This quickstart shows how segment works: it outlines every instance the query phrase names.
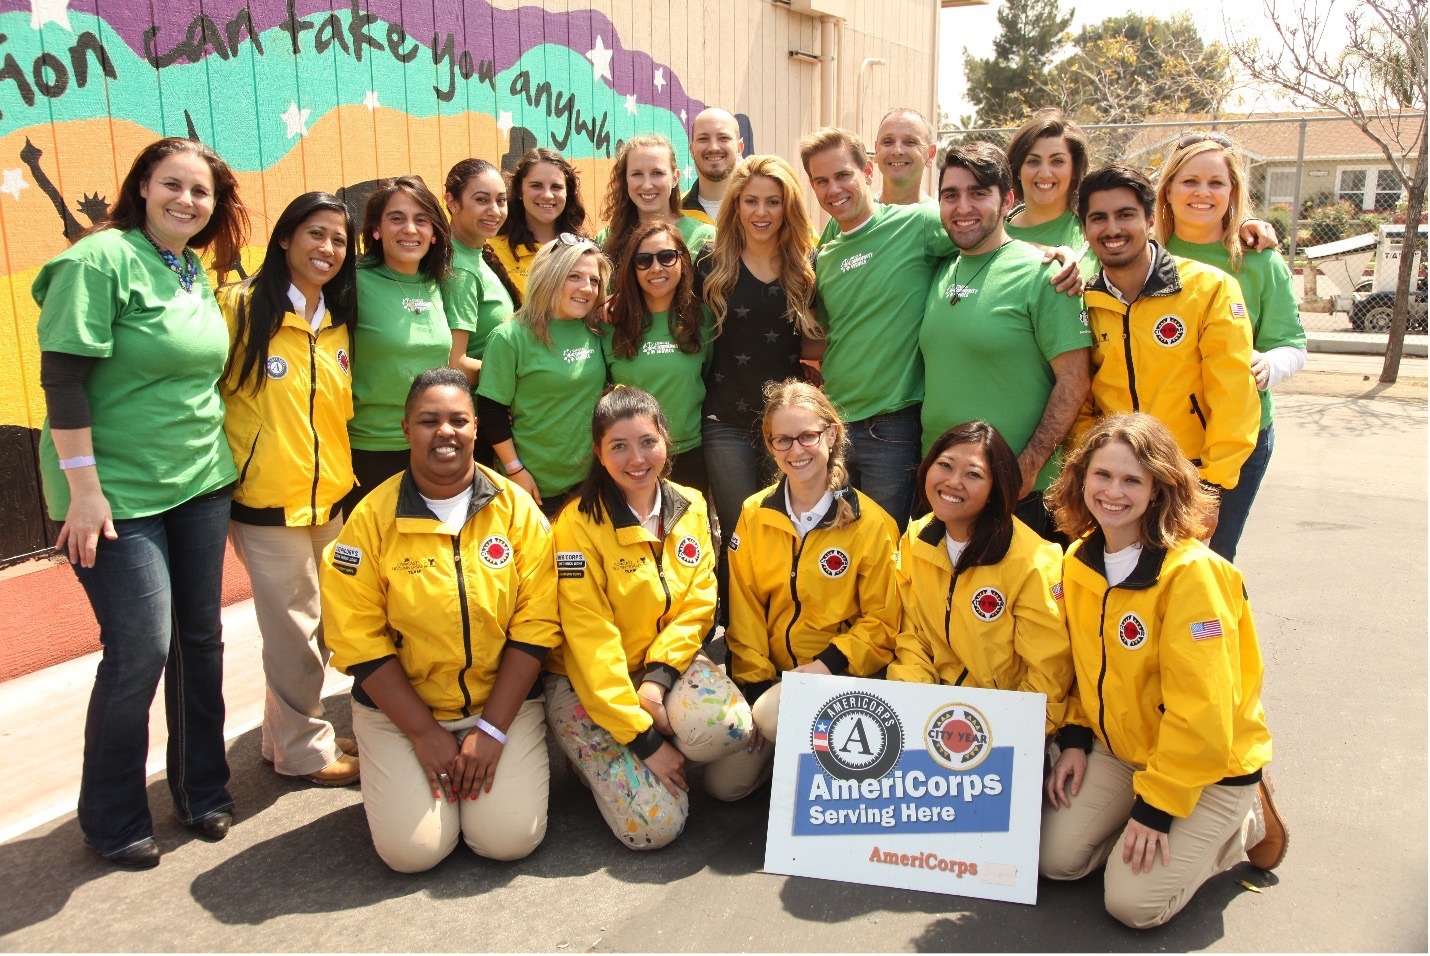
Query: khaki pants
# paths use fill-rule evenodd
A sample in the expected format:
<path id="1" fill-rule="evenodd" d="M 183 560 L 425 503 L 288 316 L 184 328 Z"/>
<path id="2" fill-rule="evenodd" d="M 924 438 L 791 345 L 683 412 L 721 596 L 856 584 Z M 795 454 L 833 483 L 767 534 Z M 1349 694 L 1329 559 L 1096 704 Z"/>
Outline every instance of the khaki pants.
<path id="1" fill-rule="evenodd" d="M 1081 787 L 1070 808 L 1043 807 L 1039 869 L 1043 876 L 1059 880 L 1079 879 L 1106 863 L 1104 878 L 1105 906 L 1110 914 L 1133 929 L 1160 926 L 1177 914 L 1206 880 L 1246 859 L 1245 850 L 1253 823 L 1252 808 L 1257 786 L 1206 786 L 1191 814 L 1185 819 L 1174 818 L 1169 835 L 1171 864 L 1163 867 L 1159 855 L 1150 871 L 1135 875 L 1121 857 L 1124 835 L 1134 801 L 1132 778 L 1137 768 L 1115 757 L 1099 742 L 1095 742 Z"/>
<path id="2" fill-rule="evenodd" d="M 782 685 L 776 684 L 761 695 L 751 707 L 753 720 L 764 740 L 762 747 L 754 752 L 743 748 L 707 766 L 704 772 L 704 783 L 706 791 L 716 798 L 725 801 L 741 800 L 768 781 L 772 775 Z"/>
<path id="3" fill-rule="evenodd" d="M 353 727 L 362 755 L 362 796 L 374 844 L 379 856 L 395 871 L 420 872 L 435 866 L 456 847 L 459 835 L 476 854 L 501 861 L 524 858 L 540 844 L 546 832 L 550 776 L 540 700 L 526 700 L 509 729 L 492 788 L 475 799 L 452 803 L 434 797 L 411 742 L 381 711 L 353 701 Z M 477 716 L 441 723 L 460 742 L 475 725 Z"/>
<path id="4" fill-rule="evenodd" d="M 262 656 L 266 685 L 261 751 L 281 775 L 300 776 L 321 771 L 339 757 L 332 725 L 325 719 L 321 696 L 328 653 L 322 641 L 318 571 L 323 549 L 337 537 L 344 523 L 337 517 L 323 525 L 306 527 L 258 526 L 229 521 L 229 537 L 236 554 L 247 569 L 252 585 L 255 612 L 263 643 Z"/>
<path id="5" fill-rule="evenodd" d="M 548 723 L 563 751 L 583 777 L 611 831 L 631 850 L 657 849 L 668 845 L 683 831 L 688 815 L 688 794 L 673 795 L 629 748 L 621 744 L 589 717 L 567 677 L 548 673 L 545 678 Z M 753 722 L 749 710 L 734 683 L 704 655 L 699 653 L 665 698 L 666 712 L 675 733 L 674 744 L 691 763 L 713 762 L 743 749 Z"/>

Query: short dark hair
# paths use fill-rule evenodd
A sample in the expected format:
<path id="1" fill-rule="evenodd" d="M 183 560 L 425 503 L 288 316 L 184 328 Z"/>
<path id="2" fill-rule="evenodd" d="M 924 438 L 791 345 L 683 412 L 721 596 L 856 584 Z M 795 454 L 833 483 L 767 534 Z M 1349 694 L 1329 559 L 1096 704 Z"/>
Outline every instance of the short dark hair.
<path id="1" fill-rule="evenodd" d="M 1021 176 L 1017 172 L 1025 162 L 1038 140 L 1047 137 L 1060 137 L 1065 140 L 1072 160 L 1073 168 L 1069 184 L 1067 200 L 1069 208 L 1076 208 L 1082 182 L 1087 172 L 1090 151 L 1088 138 L 1082 128 L 1061 109 L 1056 107 L 1045 107 L 1035 112 L 1016 132 L 1008 147 L 1009 166 L 1015 171 L 1014 192 L 1020 202 L 1027 201 L 1022 191 Z"/>
<path id="2" fill-rule="evenodd" d="M 417 375 L 410 387 L 404 405 L 404 415 L 410 414 L 414 404 L 421 395 L 432 388 L 450 386 L 461 390 L 470 396 L 471 384 L 464 372 L 448 365 L 427 370 Z"/>
<path id="3" fill-rule="evenodd" d="M 972 141 L 951 146 L 946 152 L 940 166 L 938 188 L 941 193 L 945 171 L 951 168 L 965 169 L 972 174 L 977 184 L 982 187 L 997 187 L 1003 197 L 1013 192 L 1014 180 L 1007 157 L 997 145 L 984 141 Z"/>
<path id="4" fill-rule="evenodd" d="M 1106 164 L 1092 171 L 1083 182 L 1078 199 L 1078 217 L 1081 223 L 1086 223 L 1090 196 L 1094 193 L 1120 188 L 1126 188 L 1132 191 L 1149 219 L 1153 216 L 1156 199 L 1156 191 L 1146 174 L 1127 163 L 1118 161 Z"/>

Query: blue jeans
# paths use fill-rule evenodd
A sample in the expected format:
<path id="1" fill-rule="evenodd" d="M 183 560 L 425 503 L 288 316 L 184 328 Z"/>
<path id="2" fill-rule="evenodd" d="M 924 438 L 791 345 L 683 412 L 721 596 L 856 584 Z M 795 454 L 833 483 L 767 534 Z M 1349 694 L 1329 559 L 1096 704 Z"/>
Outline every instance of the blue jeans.
<path id="1" fill-rule="evenodd" d="M 913 508 L 915 477 L 920 460 L 921 422 L 921 406 L 914 405 L 897 411 L 848 423 L 847 428 L 852 444 L 850 471 L 852 484 L 886 510 L 898 525 L 901 533 L 907 525 Z"/>
<path id="2" fill-rule="evenodd" d="M 728 564 L 726 558 L 727 544 L 734 530 L 743 502 L 750 496 L 773 482 L 779 474 L 777 467 L 765 448 L 760 423 L 748 428 L 707 418 L 702 420 L 702 446 L 709 489 L 709 502 L 717 522 L 719 535 L 717 574 L 719 623 L 728 624 Z"/>
<path id="3" fill-rule="evenodd" d="M 1237 485 L 1222 495 L 1217 527 L 1209 542 L 1210 549 L 1234 564 L 1238 545 L 1248 519 L 1251 508 L 1266 472 L 1274 447 L 1274 423 L 1260 431 L 1252 454 L 1242 466 Z"/>
<path id="4" fill-rule="evenodd" d="M 232 808 L 223 732 L 225 714 L 222 689 L 221 582 L 232 487 L 225 487 L 151 517 L 114 521 L 118 540 L 99 539 L 94 568 L 73 567 L 98 620 L 103 651 L 89 703 L 78 817 L 86 841 L 105 856 L 118 855 L 152 838 L 153 830 L 145 784 L 149 713 L 162 672 L 168 729 L 167 780 L 178 818 L 187 825 Z"/>

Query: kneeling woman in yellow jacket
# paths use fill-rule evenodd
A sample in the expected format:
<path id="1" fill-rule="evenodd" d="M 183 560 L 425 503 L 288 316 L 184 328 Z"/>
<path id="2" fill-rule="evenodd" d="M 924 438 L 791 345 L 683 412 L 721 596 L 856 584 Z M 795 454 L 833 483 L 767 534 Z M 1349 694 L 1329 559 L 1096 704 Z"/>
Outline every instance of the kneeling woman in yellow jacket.
<path id="1" fill-rule="evenodd" d="M 559 576 L 559 608 L 565 643 L 548 657 L 545 681 L 548 723 L 561 747 L 592 790 L 601 813 L 616 836 L 630 849 L 658 849 L 682 833 L 688 812 L 685 764 L 710 762 L 745 748 L 752 724 L 749 708 L 732 682 L 699 649 L 714 623 L 716 592 L 715 562 L 706 503 L 697 491 L 665 480 L 670 469 L 668 425 L 657 401 L 645 391 L 618 385 L 600 398 L 592 418 L 594 462 L 575 500 L 565 505 L 554 526 Z"/>
<path id="2" fill-rule="evenodd" d="M 402 426 L 411 450 L 409 468 L 378 486 L 357 506 L 335 544 L 325 553 L 322 580 L 324 621 L 334 667 L 353 676 L 353 727 L 362 753 L 364 805 L 377 852 L 395 871 L 427 870 L 451 853 L 460 837 L 480 856 L 501 860 L 519 859 L 536 848 L 546 831 L 549 773 L 540 695 L 534 688 L 545 654 L 558 643 L 555 564 L 549 530 L 529 494 L 472 460 L 476 423 L 467 379 L 459 369 L 439 368 L 420 374 L 409 390 Z"/>
<path id="3" fill-rule="evenodd" d="M 1136 929 L 1162 925 L 1180 911 L 1203 881 L 1245 859 L 1268 870 L 1281 862 L 1288 841 L 1263 772 L 1273 750 L 1260 698 L 1263 678 L 1262 658 L 1241 574 L 1198 540 L 1215 505 L 1165 424 L 1143 413 L 1104 417 L 1085 437 L 1048 493 L 1060 529 L 1075 540 L 1064 561 L 1063 588 L 1077 687 L 1058 738 L 1063 749 L 1048 780 L 1039 869 L 1052 879 L 1078 879 L 1105 863 L 1105 905 L 1113 916 Z"/>
<path id="4" fill-rule="evenodd" d="M 725 635 L 730 654 L 730 673 L 751 705 L 756 728 L 746 749 L 709 765 L 705 772 L 705 788 L 719 799 L 732 800 L 744 797 L 769 778 L 778 720 L 781 675 L 788 671 L 869 677 L 889 665 L 901 614 L 894 569 L 897 528 L 888 514 L 869 498 L 849 485 L 847 466 L 849 443 L 846 428 L 829 399 L 815 387 L 795 380 L 767 385 L 762 427 L 766 446 L 782 474 L 780 481 L 745 500 L 727 551 L 730 568 L 730 624 Z"/>
<path id="5" fill-rule="evenodd" d="M 888 678 L 916 682 L 1042 693 L 1047 697 L 1047 733 L 1051 734 L 1062 722 L 1064 703 L 1072 682 L 1072 657 L 1060 607 L 1062 552 L 1013 516 L 1022 483 L 1017 458 L 999 432 L 985 421 L 957 425 L 936 439 L 918 469 L 916 487 L 930 513 L 910 524 L 900 541 L 898 577 L 904 621 L 896 639 L 896 660 L 888 669 Z"/>

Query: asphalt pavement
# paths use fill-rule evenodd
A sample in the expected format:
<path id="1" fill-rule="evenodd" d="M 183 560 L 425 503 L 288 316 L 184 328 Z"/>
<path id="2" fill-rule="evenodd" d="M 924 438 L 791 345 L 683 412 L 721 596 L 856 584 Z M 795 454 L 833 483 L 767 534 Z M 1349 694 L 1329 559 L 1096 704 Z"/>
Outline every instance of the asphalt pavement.
<path id="1" fill-rule="evenodd" d="M 624 850 L 607 831 L 588 795 L 554 759 L 550 828 L 541 849 L 513 865 L 481 860 L 462 847 L 430 873 L 408 876 L 388 872 L 371 848 L 358 790 L 306 788 L 280 780 L 259 761 L 252 610 L 229 609 L 230 750 L 239 821 L 223 843 L 202 843 L 173 820 L 162 773 L 151 777 L 149 792 L 164 862 L 152 872 L 120 872 L 84 851 L 73 813 L 82 715 L 94 661 L 84 660 L 0 685 L 0 858 L 0 950 L 9 951 L 958 951 L 1425 951 L 1427 947 L 1426 743 L 1427 617 L 1427 420 L 1424 361 L 1407 359 L 1401 385 L 1377 386 L 1378 361 L 1313 356 L 1310 368 L 1279 394 L 1275 454 L 1240 554 L 1268 666 L 1264 697 L 1275 741 L 1274 775 L 1292 838 L 1288 859 L 1273 875 L 1245 865 L 1211 880 L 1168 927 L 1137 933 L 1104 914 L 1099 876 L 1072 884 L 1042 883 L 1036 908 L 761 873 L 768 790 L 738 805 L 722 805 L 694 791 L 689 828 L 670 848 L 645 855 Z M 328 707 L 340 730 L 349 727 L 348 698 L 335 677 Z"/>

